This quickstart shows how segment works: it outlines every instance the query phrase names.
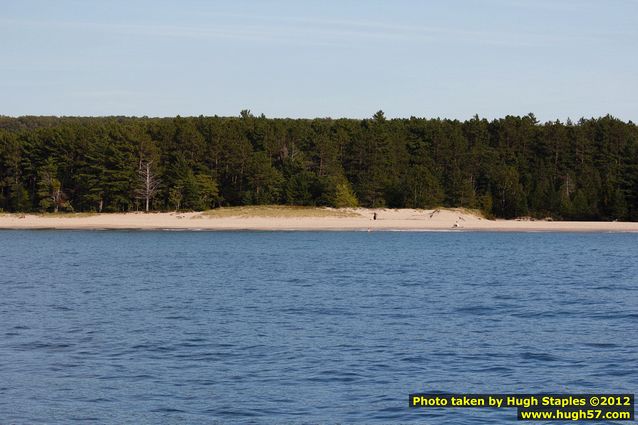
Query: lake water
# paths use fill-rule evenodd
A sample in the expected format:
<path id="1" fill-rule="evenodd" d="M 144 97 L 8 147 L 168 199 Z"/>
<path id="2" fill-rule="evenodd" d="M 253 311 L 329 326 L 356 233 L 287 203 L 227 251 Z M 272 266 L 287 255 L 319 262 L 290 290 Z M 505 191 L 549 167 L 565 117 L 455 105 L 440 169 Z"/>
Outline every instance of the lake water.
<path id="1" fill-rule="evenodd" d="M 258 423 L 273 424 L 334 423 L 516 424 L 516 410 L 465 409 L 427 410 L 408 409 L 409 392 L 636 392 L 638 381 L 638 234 L 363 232 L 163 232 L 98 231 L 0 231 L 0 422 L 21 424 L 87 422 L 120 424 L 125 423 Z"/>

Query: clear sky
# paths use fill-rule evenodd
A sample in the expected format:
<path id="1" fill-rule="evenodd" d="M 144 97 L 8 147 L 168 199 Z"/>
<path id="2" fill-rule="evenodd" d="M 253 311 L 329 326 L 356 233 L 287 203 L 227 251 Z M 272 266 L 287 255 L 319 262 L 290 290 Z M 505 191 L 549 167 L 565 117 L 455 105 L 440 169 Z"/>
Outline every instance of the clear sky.
<path id="1" fill-rule="evenodd" d="M 271 117 L 367 117 L 382 108 L 388 117 L 438 117 L 467 119 L 475 114 L 488 118 L 534 113 L 542 120 L 588 117 L 610 114 L 626 120 L 638 121 L 638 0 L 320 0 L 234 0 L 230 1 L 178 0 L 0 0 L 0 115 L 136 115 L 140 116 L 237 115 L 242 108 Z"/>

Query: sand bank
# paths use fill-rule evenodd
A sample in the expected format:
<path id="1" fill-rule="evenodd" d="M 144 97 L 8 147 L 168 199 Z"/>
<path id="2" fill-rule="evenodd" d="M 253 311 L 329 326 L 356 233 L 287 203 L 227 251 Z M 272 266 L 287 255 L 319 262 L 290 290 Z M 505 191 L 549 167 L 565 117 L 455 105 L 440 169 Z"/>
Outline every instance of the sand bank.
<path id="1" fill-rule="evenodd" d="M 0 229 L 136 229 L 143 230 L 166 229 L 199 230 L 331 230 L 388 231 L 392 230 L 433 231 L 560 231 L 583 232 L 638 232 L 638 222 L 583 222 L 524 220 L 489 220 L 469 211 L 458 209 L 419 210 L 411 209 L 349 209 L 270 207 L 219 208 L 210 212 L 168 213 L 46 214 L 0 214 Z M 372 220 L 375 213 L 378 219 Z"/>

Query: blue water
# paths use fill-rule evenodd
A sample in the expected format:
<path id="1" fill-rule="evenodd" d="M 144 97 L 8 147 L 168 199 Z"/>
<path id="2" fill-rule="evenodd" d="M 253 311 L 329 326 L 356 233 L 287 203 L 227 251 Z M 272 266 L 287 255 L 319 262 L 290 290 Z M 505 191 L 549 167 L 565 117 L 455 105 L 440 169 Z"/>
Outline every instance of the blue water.
<path id="1" fill-rule="evenodd" d="M 21 424 L 86 422 L 119 424 L 124 423 L 260 423 L 271 424 L 334 423 L 516 424 L 516 411 L 479 409 L 417 410 L 408 408 L 409 392 L 636 392 L 638 385 L 638 234 L 269 232 L 1 231 L 0 242 L 0 422 Z"/>

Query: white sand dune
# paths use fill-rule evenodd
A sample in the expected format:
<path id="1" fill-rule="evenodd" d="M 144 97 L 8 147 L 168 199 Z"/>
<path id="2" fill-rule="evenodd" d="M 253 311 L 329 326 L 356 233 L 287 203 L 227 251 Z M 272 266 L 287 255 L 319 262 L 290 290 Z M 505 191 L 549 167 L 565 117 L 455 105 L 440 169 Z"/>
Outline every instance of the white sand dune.
<path id="1" fill-rule="evenodd" d="M 430 231 L 450 230 L 455 231 L 561 231 L 588 232 L 638 232 L 638 222 L 584 222 L 517 220 L 489 220 L 471 212 L 461 209 L 416 210 L 412 209 L 346 209 L 267 207 L 220 208 L 211 212 L 169 213 L 115 213 L 93 214 L 0 214 L 0 229 L 146 229 L 221 230 L 336 230 L 385 231 L 395 230 Z M 377 220 L 372 219 L 376 212 Z"/>

